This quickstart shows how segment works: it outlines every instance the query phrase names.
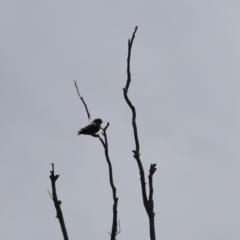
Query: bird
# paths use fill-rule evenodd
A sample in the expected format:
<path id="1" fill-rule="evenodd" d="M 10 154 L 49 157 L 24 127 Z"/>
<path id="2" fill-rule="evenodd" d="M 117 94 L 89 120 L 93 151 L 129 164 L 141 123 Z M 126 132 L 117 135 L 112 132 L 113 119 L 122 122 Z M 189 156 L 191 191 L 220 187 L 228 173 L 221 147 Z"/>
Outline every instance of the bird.
<path id="1" fill-rule="evenodd" d="M 78 135 L 84 134 L 85 135 L 93 135 L 97 133 L 100 129 L 101 128 L 101 124 L 103 121 L 99 118 L 98 118 L 94 120 L 89 124 L 85 127 L 80 129 L 78 132 Z"/>

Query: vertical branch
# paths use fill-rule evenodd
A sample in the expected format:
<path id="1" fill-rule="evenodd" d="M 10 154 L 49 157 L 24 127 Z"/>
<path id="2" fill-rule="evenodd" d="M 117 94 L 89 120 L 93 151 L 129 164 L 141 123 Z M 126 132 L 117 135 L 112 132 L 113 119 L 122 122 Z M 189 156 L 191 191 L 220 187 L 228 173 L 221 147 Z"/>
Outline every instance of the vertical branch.
<path id="1" fill-rule="evenodd" d="M 144 206 L 149 218 L 150 232 L 150 238 L 151 240 L 155 240 L 156 239 L 155 234 L 154 217 L 155 215 L 154 211 L 153 192 L 153 184 L 152 179 L 153 175 L 156 170 L 156 164 L 151 164 L 150 168 L 149 181 L 149 200 L 147 197 L 146 188 L 145 175 L 144 171 L 140 157 L 140 146 L 138 136 L 136 120 L 136 111 L 134 106 L 129 99 L 128 95 L 128 91 L 131 81 L 130 61 L 131 59 L 131 51 L 134 38 L 138 27 L 135 27 L 135 29 L 132 35 L 132 38 L 128 40 L 128 48 L 127 69 L 127 79 L 125 88 L 123 88 L 123 91 L 124 97 L 128 105 L 132 112 L 132 123 L 135 142 L 135 150 L 133 150 L 134 155 L 133 155 L 137 162 L 140 174 L 140 178 L 142 193 L 143 202 Z"/>
<path id="2" fill-rule="evenodd" d="M 127 93 L 131 80 L 130 64 L 131 55 L 131 52 L 133 41 L 135 37 L 135 35 L 137 31 L 138 27 L 136 26 L 134 31 L 132 35 L 132 38 L 128 40 L 128 50 L 127 65 L 127 81 L 125 89 Z"/>
<path id="3" fill-rule="evenodd" d="M 68 236 L 67 231 L 64 220 L 61 208 L 61 202 L 62 201 L 58 200 L 56 189 L 56 182 L 59 176 L 60 175 L 55 175 L 54 169 L 54 165 L 52 162 L 52 171 L 49 172 L 51 173 L 50 178 L 52 186 L 52 196 L 50 195 L 54 203 L 56 211 L 56 217 L 58 218 L 61 228 L 63 234 L 64 240 L 68 240 Z"/>
<path id="4" fill-rule="evenodd" d="M 154 219 L 155 215 L 154 210 L 153 191 L 153 174 L 155 173 L 156 169 L 156 164 L 151 164 L 150 167 L 149 174 L 148 179 L 149 177 L 149 197 L 148 204 L 149 210 L 148 215 L 149 215 L 150 233 L 150 237 L 155 240 L 155 226 Z"/>
<path id="5" fill-rule="evenodd" d="M 104 136 L 104 140 L 98 135 L 97 135 L 103 146 L 105 150 L 105 154 L 106 160 L 108 164 L 109 170 L 109 179 L 112 190 L 113 199 L 114 203 L 113 206 L 113 217 L 111 234 L 111 240 L 115 240 L 116 235 L 118 234 L 117 229 L 117 216 L 118 210 L 117 212 L 118 199 L 116 193 L 116 188 L 114 184 L 113 178 L 113 174 L 111 162 L 109 157 L 108 146 L 108 142 L 107 135 L 106 131 L 109 125 L 109 123 L 107 123 L 106 127 L 101 130 L 103 130 L 102 135 Z"/>
<path id="6" fill-rule="evenodd" d="M 156 169 L 156 164 L 151 164 L 150 167 L 149 174 L 148 179 L 149 177 L 149 201 L 153 201 L 153 174 L 155 173 Z"/>

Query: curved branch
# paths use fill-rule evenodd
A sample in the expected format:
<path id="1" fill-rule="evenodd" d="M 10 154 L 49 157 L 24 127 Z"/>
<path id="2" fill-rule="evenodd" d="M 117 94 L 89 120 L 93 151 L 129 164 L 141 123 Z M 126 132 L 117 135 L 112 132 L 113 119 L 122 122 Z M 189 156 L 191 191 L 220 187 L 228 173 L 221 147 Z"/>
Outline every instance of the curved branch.
<path id="1" fill-rule="evenodd" d="M 141 178 L 142 194 L 144 206 L 146 207 L 147 203 L 147 199 L 145 178 L 144 170 L 141 162 L 140 155 L 140 146 L 138 136 L 136 121 L 136 112 L 135 108 L 129 99 L 127 93 L 128 93 L 128 89 L 130 85 L 131 81 L 130 63 L 131 57 L 131 52 L 133 41 L 135 37 L 136 32 L 138 27 L 135 27 L 135 30 L 132 35 L 132 38 L 128 40 L 128 49 L 127 68 L 127 80 L 125 88 L 123 89 L 124 97 L 126 101 L 132 112 L 132 123 L 134 135 L 135 143 L 136 147 L 134 151 L 133 149 L 134 157 L 138 164 L 139 169 Z"/>
<path id="2" fill-rule="evenodd" d="M 50 195 L 54 203 L 56 211 L 56 217 L 58 218 L 62 231 L 64 239 L 64 240 L 68 240 L 68 236 L 67 231 L 64 220 L 61 208 L 61 206 L 60 206 L 62 202 L 59 200 L 58 199 L 56 189 L 56 182 L 59 176 L 60 175 L 55 175 L 54 170 L 54 165 L 52 162 L 52 171 L 50 171 L 51 175 L 49 176 L 52 184 L 52 196 Z"/>
<path id="3" fill-rule="evenodd" d="M 100 140 L 105 150 L 105 154 L 106 160 L 108 164 L 109 170 L 109 179 L 112 190 L 114 204 L 113 205 L 113 216 L 112 227 L 111 236 L 111 240 L 115 240 L 116 235 L 119 233 L 117 229 L 117 212 L 118 199 L 116 193 L 116 188 L 114 184 L 113 178 L 113 174 L 112 165 L 109 157 L 108 146 L 108 142 L 107 135 L 106 131 L 109 125 L 109 123 L 107 123 L 106 127 L 101 129 L 103 130 L 102 135 L 104 136 L 104 140 L 98 135 L 99 140 Z"/>
<path id="4" fill-rule="evenodd" d="M 144 206 L 149 218 L 150 232 L 150 238 L 151 240 L 155 240 L 156 239 L 155 234 L 154 215 L 155 216 L 154 210 L 153 193 L 153 184 L 152 179 L 153 175 L 156 170 L 156 164 L 151 164 L 150 168 L 149 181 L 149 199 L 147 198 L 146 187 L 145 176 L 144 171 L 140 157 L 140 146 L 138 136 L 136 120 L 136 111 L 134 106 L 129 99 L 128 95 L 128 91 L 131 81 L 130 61 L 131 59 L 131 51 L 134 38 L 138 27 L 135 27 L 135 30 L 132 35 L 132 38 L 128 40 L 128 48 L 127 69 L 127 80 L 125 88 L 123 88 L 123 91 L 124 97 L 128 105 L 132 112 L 132 123 L 134 135 L 135 143 L 135 150 L 133 150 L 134 156 L 137 162 L 140 174 L 140 178 L 142 193 L 143 202 Z"/>

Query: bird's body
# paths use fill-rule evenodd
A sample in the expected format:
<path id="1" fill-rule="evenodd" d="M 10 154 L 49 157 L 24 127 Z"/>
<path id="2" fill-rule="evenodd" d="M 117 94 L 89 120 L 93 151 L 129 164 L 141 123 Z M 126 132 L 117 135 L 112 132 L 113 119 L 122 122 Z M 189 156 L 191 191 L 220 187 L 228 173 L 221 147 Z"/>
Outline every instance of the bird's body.
<path id="1" fill-rule="evenodd" d="M 84 134 L 85 135 L 93 135 L 97 133 L 100 129 L 101 127 L 101 123 L 104 122 L 100 119 L 96 119 L 94 120 L 90 123 L 90 124 L 83 128 L 78 131 L 78 135 Z"/>

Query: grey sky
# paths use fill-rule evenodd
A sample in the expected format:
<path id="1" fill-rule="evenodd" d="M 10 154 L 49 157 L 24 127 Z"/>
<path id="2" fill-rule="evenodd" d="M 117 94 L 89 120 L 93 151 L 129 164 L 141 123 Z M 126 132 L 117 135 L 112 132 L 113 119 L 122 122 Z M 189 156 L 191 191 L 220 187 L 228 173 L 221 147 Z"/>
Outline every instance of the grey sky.
<path id="1" fill-rule="evenodd" d="M 0 185 L 1 193 L 0 238 L 5 240 L 24 239 L 62 239 L 59 223 L 55 218 L 55 210 L 47 191 L 50 187 L 49 172 L 51 168 L 51 161 L 55 163 L 56 173 L 61 175 L 57 183 L 58 194 L 63 203 L 62 207 L 70 239 L 108 239 L 112 218 L 112 197 L 108 179 L 108 170 L 102 147 L 98 140 L 87 136 L 77 137 L 77 131 L 88 123 L 86 112 L 76 93 L 73 79 L 77 81 L 80 92 L 86 101 L 93 119 L 99 117 L 110 124 L 108 131 L 110 152 L 119 202 L 119 217 L 122 231 L 117 239 L 148 239 L 148 219 L 142 204 L 138 167 L 131 153 L 134 146 L 131 124 L 131 113 L 125 102 L 122 92 L 126 79 L 127 42 L 135 27 L 139 27 L 132 50 L 132 83 L 128 95 L 136 106 L 142 161 L 147 175 L 150 163 L 157 163 L 157 171 L 154 176 L 154 189 L 156 234 L 158 240 L 240 240 L 240 149 L 240 106 L 240 67 L 240 1 L 234 1 L 110 1 L 2 1 L 0 5 L 0 65 L 1 152 Z"/>

